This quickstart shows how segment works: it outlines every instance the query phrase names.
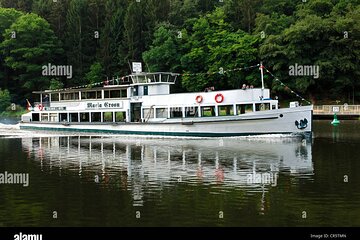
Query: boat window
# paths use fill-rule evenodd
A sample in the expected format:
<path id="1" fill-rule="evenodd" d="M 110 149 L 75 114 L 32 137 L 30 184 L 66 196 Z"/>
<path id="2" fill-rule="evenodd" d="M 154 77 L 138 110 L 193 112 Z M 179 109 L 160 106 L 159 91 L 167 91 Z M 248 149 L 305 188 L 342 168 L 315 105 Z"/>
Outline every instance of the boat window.
<path id="1" fill-rule="evenodd" d="M 261 111 L 270 110 L 270 103 L 258 103 L 254 105 L 256 106 L 255 107 L 256 111 Z"/>
<path id="2" fill-rule="evenodd" d="M 138 96 L 138 87 L 140 87 L 136 85 L 135 87 L 134 85 L 133 96 Z"/>
<path id="3" fill-rule="evenodd" d="M 148 86 L 144 86 L 143 89 L 144 93 L 143 91 L 143 95 L 148 95 Z"/>
<path id="4" fill-rule="evenodd" d="M 150 118 L 154 118 L 154 109 L 152 108 L 144 108 L 143 111 L 143 118 L 146 120 Z"/>
<path id="5" fill-rule="evenodd" d="M 120 89 L 122 90 L 116 89 L 118 90 L 105 90 L 104 93 L 104 98 L 126 98 L 127 96 L 127 90 L 125 89 Z"/>
<path id="6" fill-rule="evenodd" d="M 238 115 L 247 113 L 252 112 L 253 112 L 253 105 L 251 104 L 240 104 L 236 105 L 237 115 L 238 113 Z"/>
<path id="7" fill-rule="evenodd" d="M 78 100 L 79 98 L 79 93 L 77 92 L 71 92 L 69 93 L 62 93 L 60 94 L 61 98 L 61 100 Z"/>
<path id="8" fill-rule="evenodd" d="M 80 122 L 89 122 L 90 120 L 89 116 L 90 118 L 90 116 L 88 112 L 82 112 L 84 113 L 80 113 Z"/>
<path id="9" fill-rule="evenodd" d="M 59 120 L 60 122 L 64 121 L 68 121 L 67 117 L 67 113 L 60 113 L 59 116 Z"/>
<path id="10" fill-rule="evenodd" d="M 113 122 L 113 112 L 104 112 L 103 115 L 103 121 L 106 122 Z"/>
<path id="11" fill-rule="evenodd" d="M 110 98 L 120 98 L 120 90 L 113 90 L 109 91 L 109 94 Z"/>
<path id="12" fill-rule="evenodd" d="M 91 115 L 91 122 L 101 122 L 101 113 L 99 112 L 92 112 Z"/>
<path id="13" fill-rule="evenodd" d="M 56 113 L 50 113 L 49 116 L 49 120 L 52 122 L 58 122 L 58 114 Z"/>
<path id="14" fill-rule="evenodd" d="M 39 121 L 40 120 L 39 113 L 33 113 L 32 116 L 32 121 Z"/>
<path id="15" fill-rule="evenodd" d="M 110 98 L 120 98 L 120 90 L 111 90 L 109 94 L 110 94 Z"/>
<path id="16" fill-rule="evenodd" d="M 193 107 L 185 107 L 185 117 L 198 117 L 198 107 L 197 107 L 191 106 Z"/>
<path id="17" fill-rule="evenodd" d="M 115 112 L 115 122 L 122 122 L 126 121 L 126 112 Z"/>
<path id="18" fill-rule="evenodd" d="M 103 98 L 101 96 L 101 91 L 84 91 L 86 92 L 81 92 L 81 98 L 84 99 L 99 99 Z"/>
<path id="19" fill-rule="evenodd" d="M 122 89 L 121 92 L 121 98 L 126 98 L 127 96 L 127 89 Z"/>
<path id="20" fill-rule="evenodd" d="M 208 117 L 215 116 L 215 106 L 204 106 L 202 107 L 201 108 L 201 116 L 204 117 Z"/>
<path id="21" fill-rule="evenodd" d="M 234 110 L 233 105 L 227 105 L 225 106 L 219 106 L 218 109 L 218 115 L 221 116 L 225 116 L 234 115 Z"/>
<path id="22" fill-rule="evenodd" d="M 41 121 L 49 121 L 49 117 L 48 113 L 42 113 L 41 116 Z"/>
<path id="23" fill-rule="evenodd" d="M 181 118 L 182 116 L 182 108 L 180 107 L 171 107 L 170 110 L 170 117 L 173 118 Z"/>
<path id="24" fill-rule="evenodd" d="M 54 101 L 59 101 L 59 93 L 52 93 L 51 96 L 51 101 L 56 102 Z"/>
<path id="25" fill-rule="evenodd" d="M 70 116 L 70 122 L 78 122 L 78 113 L 71 113 L 69 114 Z"/>
<path id="26" fill-rule="evenodd" d="M 156 118 L 167 118 L 168 116 L 168 109 L 166 108 L 157 108 L 156 111 Z"/>

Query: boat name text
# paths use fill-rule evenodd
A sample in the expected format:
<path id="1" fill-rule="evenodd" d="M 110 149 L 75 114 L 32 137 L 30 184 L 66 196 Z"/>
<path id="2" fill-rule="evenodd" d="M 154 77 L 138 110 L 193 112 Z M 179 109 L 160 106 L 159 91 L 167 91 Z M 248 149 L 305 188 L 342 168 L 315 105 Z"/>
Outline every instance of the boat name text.
<path id="1" fill-rule="evenodd" d="M 104 109 L 113 108 L 123 108 L 123 106 L 122 102 L 106 102 L 90 103 L 92 102 L 86 104 L 86 106 L 87 109 L 99 109 L 106 108 Z"/>

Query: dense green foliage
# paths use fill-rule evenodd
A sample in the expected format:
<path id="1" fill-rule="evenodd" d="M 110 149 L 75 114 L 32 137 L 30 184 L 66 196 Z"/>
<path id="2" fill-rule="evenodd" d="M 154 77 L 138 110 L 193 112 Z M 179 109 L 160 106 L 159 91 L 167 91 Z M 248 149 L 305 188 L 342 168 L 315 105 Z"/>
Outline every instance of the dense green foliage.
<path id="1" fill-rule="evenodd" d="M 252 66 L 263 60 L 264 65 L 292 89 L 313 100 L 341 101 L 351 103 L 360 101 L 360 51 L 360 0 L 310 0 L 304 1 L 282 0 L 134 0 L 59 0 L 55 2 L 50 0 L 0 0 L 0 72 L 0 88 L 9 90 L 13 101 L 25 105 L 24 98 L 30 97 L 31 91 L 40 89 L 79 85 L 101 81 L 129 73 L 129 62 L 134 61 L 143 61 L 145 71 L 171 71 L 183 73 L 179 88 L 190 91 L 201 91 L 208 87 L 213 86 L 217 89 L 239 88 L 243 83 L 260 87 L 259 72 L 257 68 L 244 71 L 225 71 L 242 67 Z M 49 63 L 56 65 L 71 65 L 73 70 L 71 79 L 60 76 L 42 76 L 41 67 Z M 290 76 L 289 67 L 294 64 L 319 66 L 319 77 L 307 76 Z M 266 86 L 271 88 L 274 94 L 287 98 L 294 97 L 278 82 L 268 75 L 264 78 Z M 194 75 L 193 73 L 215 73 Z"/>
<path id="2" fill-rule="evenodd" d="M 11 100 L 9 91 L 5 89 L 5 90 L 0 89 L 0 111 L 4 111 L 6 108 L 10 106 L 10 100 Z"/>
<path id="3" fill-rule="evenodd" d="M 17 86 L 16 92 L 21 95 L 26 95 L 32 91 L 46 89 L 49 87 L 49 77 L 41 75 L 42 71 L 42 66 L 55 61 L 56 60 L 56 56 L 62 52 L 60 48 L 58 48 L 58 41 L 48 22 L 42 18 L 34 14 L 30 13 L 19 17 L 4 33 L 4 39 L 0 46 L 3 51 L 4 61 L 5 65 L 14 72 L 14 76 L 12 76 L 12 80 Z"/>

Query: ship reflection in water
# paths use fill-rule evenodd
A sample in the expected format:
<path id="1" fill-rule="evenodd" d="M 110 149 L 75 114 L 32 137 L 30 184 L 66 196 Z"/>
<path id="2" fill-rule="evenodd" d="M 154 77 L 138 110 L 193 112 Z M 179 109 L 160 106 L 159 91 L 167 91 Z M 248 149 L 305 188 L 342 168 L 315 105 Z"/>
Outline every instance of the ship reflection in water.
<path id="1" fill-rule="evenodd" d="M 301 140 L 297 138 L 241 138 L 207 139 L 140 139 L 124 137 L 76 136 L 59 136 L 52 137 L 22 138 L 22 145 L 29 158 L 35 159 L 44 173 L 74 175 L 78 175 L 82 181 L 100 185 L 104 187 L 119 187 L 132 193 L 133 206 L 143 206 L 146 193 L 179 184 L 196 185 L 205 185 L 219 187 L 224 191 L 228 188 L 238 188 L 248 192 L 262 192 L 260 214 L 264 209 L 265 194 L 272 188 L 276 188 L 280 177 L 290 176 L 294 178 L 313 178 L 314 171 L 312 160 L 311 142 L 307 140 Z"/>

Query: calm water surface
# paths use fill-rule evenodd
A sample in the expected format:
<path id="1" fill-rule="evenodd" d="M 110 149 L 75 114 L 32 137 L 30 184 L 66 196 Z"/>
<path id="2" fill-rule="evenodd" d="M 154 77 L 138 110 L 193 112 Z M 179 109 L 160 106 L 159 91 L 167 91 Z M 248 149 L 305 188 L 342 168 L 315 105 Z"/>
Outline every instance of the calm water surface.
<path id="1" fill-rule="evenodd" d="M 313 139 L 309 140 L 283 137 L 267 137 L 208 139 L 155 139 L 118 136 L 107 136 L 30 132 L 18 130 L 15 126 L 0 124 L 0 174 L 9 173 L 28 173 L 30 180 L 29 186 L 25 187 L 20 184 L 0 184 L 0 226 L 355 226 L 360 227 L 360 121 L 344 121 L 335 128 L 327 121 L 314 121 L 314 130 Z"/>

